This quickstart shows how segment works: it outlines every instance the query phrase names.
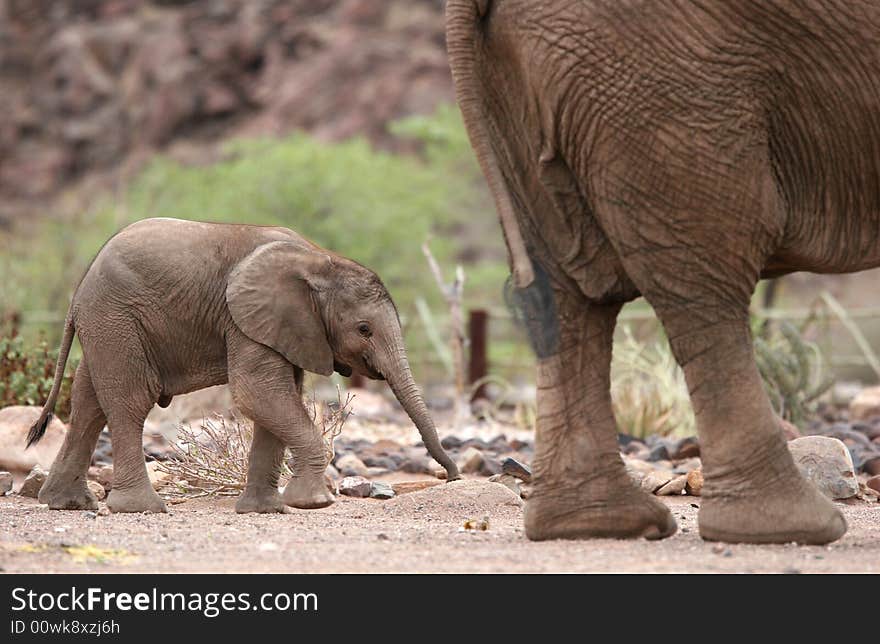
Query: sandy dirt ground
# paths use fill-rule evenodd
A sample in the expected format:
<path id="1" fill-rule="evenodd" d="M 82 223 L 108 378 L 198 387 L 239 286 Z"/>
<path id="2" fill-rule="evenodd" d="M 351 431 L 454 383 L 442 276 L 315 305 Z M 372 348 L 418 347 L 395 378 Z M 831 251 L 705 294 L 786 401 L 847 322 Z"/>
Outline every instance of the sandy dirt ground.
<path id="1" fill-rule="evenodd" d="M 652 572 L 747 573 L 880 572 L 880 504 L 840 504 L 849 524 L 849 533 L 837 543 L 824 547 L 788 545 L 772 546 L 721 545 L 702 541 L 697 532 L 698 497 L 663 497 L 679 523 L 678 533 L 662 542 L 608 540 L 529 542 L 523 534 L 520 499 L 501 485 L 475 480 L 402 495 L 389 501 L 340 497 L 336 504 L 323 510 L 293 510 L 287 515 L 237 515 L 233 513 L 234 498 L 196 499 L 174 506 L 167 515 L 117 515 L 103 516 L 71 511 L 51 511 L 34 500 L 12 495 L 0 499 L 0 567 L 4 573 L 35 572 L 496 572 Z M 489 517 L 489 529 L 476 532 L 461 531 L 465 519 Z"/>

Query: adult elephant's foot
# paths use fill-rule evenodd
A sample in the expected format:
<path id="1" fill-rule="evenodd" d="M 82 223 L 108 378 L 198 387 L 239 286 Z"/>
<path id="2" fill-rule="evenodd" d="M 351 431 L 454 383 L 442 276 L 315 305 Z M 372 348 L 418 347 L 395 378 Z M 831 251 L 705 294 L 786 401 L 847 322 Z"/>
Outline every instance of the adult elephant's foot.
<path id="1" fill-rule="evenodd" d="M 324 482 L 323 473 L 315 474 L 295 475 L 289 482 L 283 493 L 283 500 L 287 505 L 303 509 L 314 509 L 326 507 L 334 503 L 335 499 Z"/>
<path id="2" fill-rule="evenodd" d="M 39 502 L 48 505 L 50 509 L 65 510 L 98 510 L 97 498 L 88 490 L 84 477 L 71 483 L 55 478 L 51 474 L 38 493 Z"/>
<path id="3" fill-rule="evenodd" d="M 675 533 L 677 525 L 669 510 L 662 502 L 635 486 L 621 464 L 608 471 L 594 471 L 589 477 L 579 481 L 562 481 L 555 484 L 537 482 L 525 506 L 524 516 L 526 535 L 531 540 L 607 538 L 631 538 L 662 539 Z"/>
<path id="4" fill-rule="evenodd" d="M 167 513 L 167 508 L 164 502 L 150 485 L 131 488 L 112 488 L 107 498 L 107 508 L 114 513 L 138 513 L 142 512 L 159 513 Z"/>
<path id="5" fill-rule="evenodd" d="M 286 513 L 290 511 L 287 506 L 276 489 L 257 489 L 249 487 L 245 489 L 236 502 L 235 509 L 236 513 Z"/>
<path id="6" fill-rule="evenodd" d="M 698 519 L 700 535 L 707 540 L 734 543 L 778 543 L 825 544 L 836 540 L 845 534 L 847 527 L 844 517 L 835 505 L 814 486 L 802 477 L 787 453 L 779 456 L 784 466 L 762 468 L 750 478 L 743 478 L 755 470 L 712 476 L 707 473 Z"/>

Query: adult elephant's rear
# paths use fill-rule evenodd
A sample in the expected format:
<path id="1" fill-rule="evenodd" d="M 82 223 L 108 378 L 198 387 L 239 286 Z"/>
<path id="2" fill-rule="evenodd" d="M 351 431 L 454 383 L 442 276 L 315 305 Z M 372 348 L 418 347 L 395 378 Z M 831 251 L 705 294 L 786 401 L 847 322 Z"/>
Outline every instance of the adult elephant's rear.
<path id="1" fill-rule="evenodd" d="M 675 523 L 664 504 L 633 486 L 619 457 L 609 389 L 612 334 L 621 304 L 643 295 L 656 310 L 687 379 L 701 438 L 705 483 L 699 519 L 703 538 L 728 541 L 825 543 L 839 538 L 847 528 L 839 511 L 796 471 L 754 363 L 748 316 L 749 299 L 759 278 L 795 271 L 847 272 L 880 265 L 880 7 L 873 3 L 722 0 L 711 2 L 448 0 L 447 41 L 458 100 L 472 142 L 495 199 L 510 253 L 514 301 L 522 308 L 538 358 L 538 413 L 534 492 L 526 506 L 526 532 L 531 539 L 642 536 L 659 539 L 674 533 Z"/>

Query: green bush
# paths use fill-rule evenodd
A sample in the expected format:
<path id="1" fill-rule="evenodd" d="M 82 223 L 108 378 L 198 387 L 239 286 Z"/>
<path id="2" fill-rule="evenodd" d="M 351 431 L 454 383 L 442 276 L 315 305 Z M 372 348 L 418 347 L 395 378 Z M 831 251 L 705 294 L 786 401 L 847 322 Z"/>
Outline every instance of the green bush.
<path id="1" fill-rule="evenodd" d="M 416 355 L 426 346 L 413 303 L 419 295 L 440 313 L 446 313 L 419 246 L 430 237 L 432 251 L 445 268 L 462 262 L 468 275 L 465 304 L 501 306 L 501 288 L 507 272 L 503 243 L 493 209 L 456 108 L 445 106 L 432 115 L 409 118 L 389 126 L 416 153 L 399 154 L 378 150 L 360 138 L 337 143 L 321 142 L 301 133 L 281 139 L 237 140 L 224 145 L 218 161 L 205 165 L 185 165 L 166 157 L 156 157 L 131 184 L 117 194 L 107 195 L 69 221 L 46 220 L 28 239 L 13 235 L 0 240 L 0 283 L 6 284 L 0 295 L 0 311 L 47 311 L 62 319 L 74 287 L 103 243 L 126 224 L 146 217 L 173 217 L 197 220 L 286 226 L 298 231 L 319 244 L 351 258 L 376 271 L 392 293 L 404 317 L 411 320 L 406 333 Z M 31 338 L 42 328 L 51 340 L 60 336 L 61 322 L 25 328 Z"/>
<path id="2" fill-rule="evenodd" d="M 31 345 L 13 328 L 0 331 L 0 408 L 12 405 L 43 405 L 47 399 L 53 383 L 58 350 L 51 348 L 43 338 Z M 70 392 L 72 381 L 72 375 L 64 377 L 55 409 L 56 415 L 66 422 L 70 413 Z M 74 359 L 68 361 L 68 373 L 73 375 L 78 361 Z"/>

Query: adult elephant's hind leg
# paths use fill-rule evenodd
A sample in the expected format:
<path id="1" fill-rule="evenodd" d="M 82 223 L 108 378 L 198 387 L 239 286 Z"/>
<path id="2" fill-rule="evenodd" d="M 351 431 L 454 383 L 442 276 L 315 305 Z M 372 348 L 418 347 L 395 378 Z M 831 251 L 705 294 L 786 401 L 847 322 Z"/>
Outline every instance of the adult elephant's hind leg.
<path id="1" fill-rule="evenodd" d="M 72 386 L 70 427 L 65 437 L 64 443 L 52 466 L 47 480 L 39 492 L 39 501 L 48 505 L 51 509 L 74 510 L 94 510 L 98 508 L 97 500 L 87 487 L 87 473 L 98 437 L 106 421 L 103 411 L 98 403 L 91 380 L 86 362 L 82 361 L 77 368 Z"/>
<path id="2" fill-rule="evenodd" d="M 249 464 L 246 488 L 236 502 L 235 510 L 239 513 L 286 513 L 287 507 L 278 491 L 278 482 L 285 448 L 280 439 L 258 424 L 255 423 L 253 439 L 249 456 Z"/>
<path id="3" fill-rule="evenodd" d="M 798 472 L 764 390 L 754 357 L 747 315 L 743 314 L 739 320 L 724 320 L 709 324 L 697 309 L 671 311 L 660 308 L 658 312 L 669 335 L 672 348 L 686 375 L 700 436 L 705 481 L 698 521 L 701 536 L 708 540 L 755 543 L 781 543 L 792 542 L 822 544 L 836 540 L 846 532 L 846 523 L 838 509 Z"/>
<path id="4" fill-rule="evenodd" d="M 537 403 L 536 454 L 533 464 L 534 488 L 525 508 L 525 527 L 527 536 L 534 540 L 565 538 L 573 539 L 598 537 L 659 539 L 675 533 L 676 524 L 669 511 L 659 500 L 638 488 L 628 475 L 619 453 L 616 426 L 610 398 L 610 369 L 613 331 L 620 306 L 585 305 L 557 295 L 560 329 L 558 352 L 550 357 L 539 359 L 537 371 Z"/>

